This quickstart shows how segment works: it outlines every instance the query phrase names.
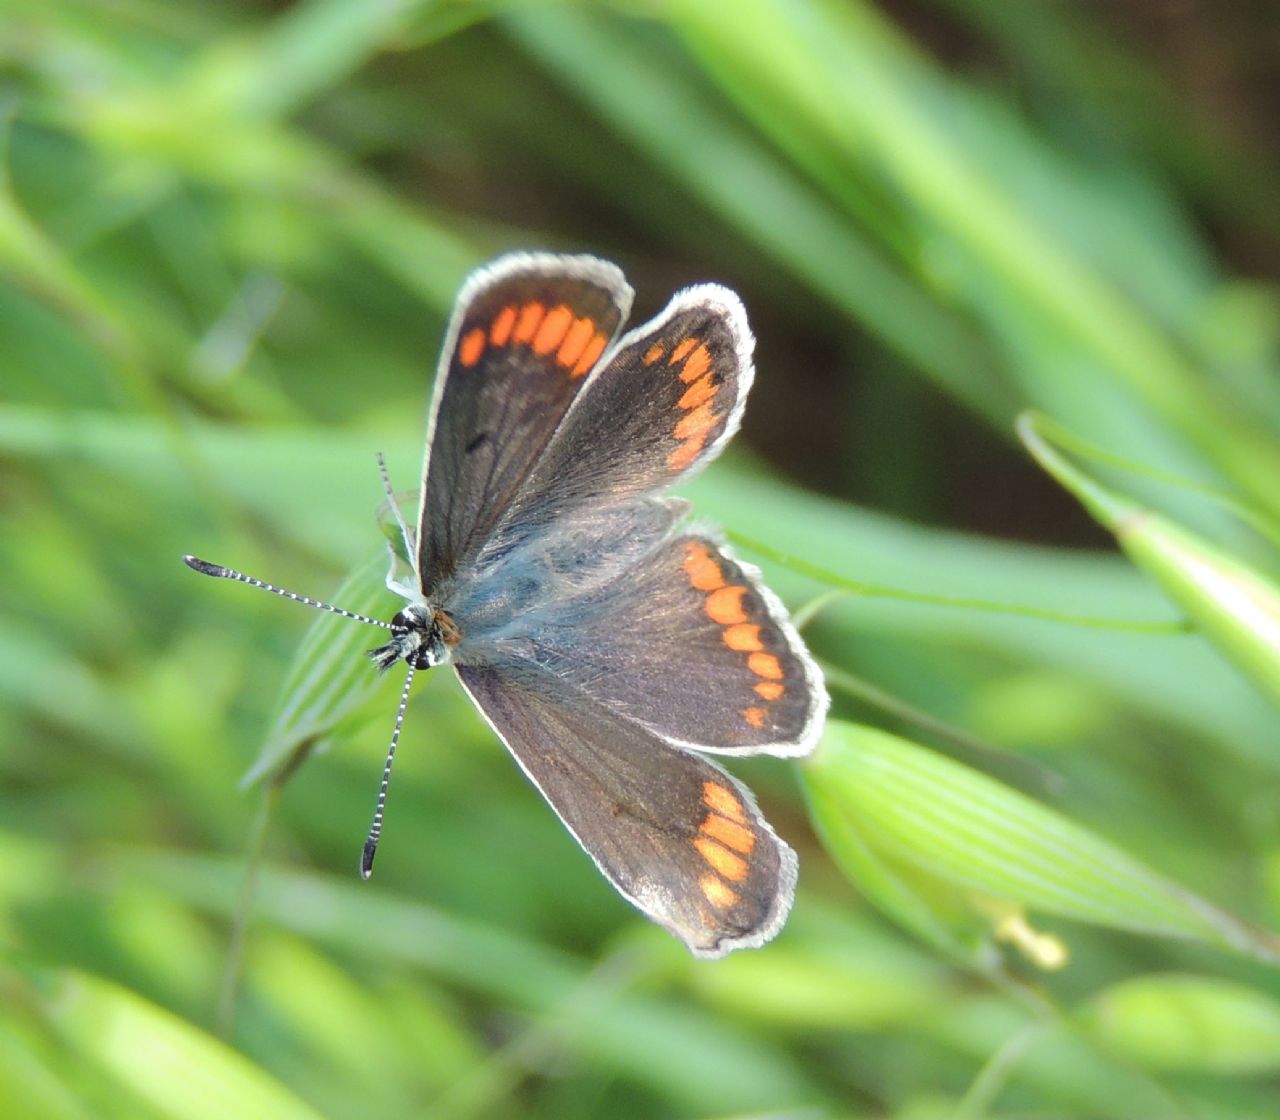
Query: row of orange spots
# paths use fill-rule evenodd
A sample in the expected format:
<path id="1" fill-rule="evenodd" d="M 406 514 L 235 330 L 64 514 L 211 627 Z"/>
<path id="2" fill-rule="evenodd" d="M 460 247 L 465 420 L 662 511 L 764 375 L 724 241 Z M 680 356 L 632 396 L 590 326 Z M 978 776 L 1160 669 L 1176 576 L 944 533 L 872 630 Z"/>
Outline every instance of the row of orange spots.
<path id="1" fill-rule="evenodd" d="M 776 656 L 765 651 L 760 635 L 762 626 L 750 621 L 743 602 L 748 590 L 746 586 L 727 584 L 720 565 L 710 548 L 693 540 L 686 545 L 683 568 L 692 586 L 705 594 L 703 610 L 711 621 L 722 627 L 721 636 L 726 646 L 733 651 L 747 654 L 747 664 L 752 673 L 761 679 L 753 686 L 753 691 L 765 702 L 777 701 L 786 690 L 781 682 L 784 672 L 780 661 Z M 762 730 L 767 720 L 767 708 L 751 705 L 743 710 L 742 717 L 753 729 Z"/>
<path id="2" fill-rule="evenodd" d="M 750 868 L 748 859 L 756 842 L 755 832 L 749 827 L 741 799 L 725 785 L 710 780 L 703 783 L 703 802 L 709 811 L 700 825 L 700 834 L 693 839 L 693 845 L 715 874 L 704 874 L 699 880 L 699 886 L 707 900 L 717 909 L 724 910 L 736 904 L 739 896 L 726 882 L 740 883 L 745 880 Z"/>
<path id="3" fill-rule="evenodd" d="M 674 349 L 667 364 L 683 363 L 679 376 L 681 381 L 691 387 L 679 399 L 678 406 L 686 413 L 673 428 L 673 436 L 682 443 L 669 454 L 667 462 L 671 470 L 683 470 L 693 462 L 702 451 L 712 430 L 722 417 L 712 409 L 711 404 L 718 390 L 714 377 L 710 352 L 705 345 L 693 338 L 686 338 Z"/>
<path id="4" fill-rule="evenodd" d="M 540 302 L 532 301 L 521 306 L 509 305 L 501 309 L 488 328 L 476 327 L 464 334 L 458 348 L 458 359 L 465 368 L 475 367 L 489 345 L 498 348 L 513 344 L 527 345 L 539 356 L 550 356 L 574 378 L 582 377 L 595 365 L 607 344 L 607 339 L 591 317 L 576 317 L 568 305 L 561 304 L 549 310 Z"/>
<path id="5" fill-rule="evenodd" d="M 684 414 L 676 423 L 671 434 L 680 444 L 668 455 L 667 464 L 671 470 L 683 470 L 693 462 L 704 447 L 711 431 L 722 417 L 710 407 L 719 387 L 715 380 L 710 350 L 696 338 L 687 337 L 674 347 L 667 361 L 668 367 L 683 363 L 678 376 L 689 387 L 676 403 Z M 647 366 L 653 365 L 665 355 L 662 343 L 654 343 L 643 353 L 642 362 Z"/>

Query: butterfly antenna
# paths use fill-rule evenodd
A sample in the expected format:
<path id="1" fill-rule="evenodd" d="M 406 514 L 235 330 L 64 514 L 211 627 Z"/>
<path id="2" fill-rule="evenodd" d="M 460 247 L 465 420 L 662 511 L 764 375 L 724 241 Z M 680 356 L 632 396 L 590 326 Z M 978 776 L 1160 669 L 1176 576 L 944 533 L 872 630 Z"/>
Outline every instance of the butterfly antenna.
<path id="1" fill-rule="evenodd" d="M 383 454 L 379 451 L 376 456 L 378 468 L 390 510 L 393 514 L 398 525 L 407 550 L 411 558 L 415 550 L 415 544 L 393 490 Z"/>
<path id="2" fill-rule="evenodd" d="M 334 613 L 341 616 L 385 629 L 391 629 L 390 623 L 355 612 L 349 611 L 310 597 L 300 595 L 245 574 L 232 568 L 216 565 L 192 555 L 184 555 L 183 560 L 192 569 L 207 576 L 235 580 L 262 589 L 291 600 Z"/>
<path id="3" fill-rule="evenodd" d="M 409 664 L 396 716 L 388 753 L 386 758 L 372 823 L 362 853 L 360 870 L 362 878 L 366 880 L 371 876 L 373 864 L 382 829 L 386 799 L 392 767 L 401 731 L 415 669 Z"/>

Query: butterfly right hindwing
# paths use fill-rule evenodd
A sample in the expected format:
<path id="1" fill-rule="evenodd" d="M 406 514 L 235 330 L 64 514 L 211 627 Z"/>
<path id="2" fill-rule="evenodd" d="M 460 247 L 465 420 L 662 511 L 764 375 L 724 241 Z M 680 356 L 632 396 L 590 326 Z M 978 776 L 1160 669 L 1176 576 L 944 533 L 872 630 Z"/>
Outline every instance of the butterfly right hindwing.
<path id="1" fill-rule="evenodd" d="M 579 585 L 540 584 L 529 612 L 504 622 L 498 644 L 476 634 L 471 656 L 484 657 L 490 648 L 541 666 L 596 701 L 679 746 L 724 753 L 802 755 L 813 747 L 828 702 L 820 674 L 776 599 L 760 583 L 756 572 L 727 555 L 716 543 L 696 533 L 684 533 L 655 544 L 619 571 L 599 557 L 592 566 L 611 572 L 605 581 L 589 582 L 590 571 L 578 577 Z"/>

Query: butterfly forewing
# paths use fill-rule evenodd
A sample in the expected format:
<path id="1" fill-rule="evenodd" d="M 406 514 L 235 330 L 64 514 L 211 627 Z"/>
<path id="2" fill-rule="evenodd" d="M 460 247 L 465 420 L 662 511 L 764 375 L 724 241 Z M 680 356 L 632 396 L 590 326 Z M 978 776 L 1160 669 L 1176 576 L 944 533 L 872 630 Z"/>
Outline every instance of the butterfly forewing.
<path id="1" fill-rule="evenodd" d="M 617 267 L 593 258 L 517 254 L 475 274 L 464 288 L 446 336 L 430 423 L 417 556 L 419 581 L 429 599 L 461 568 L 465 567 L 504 515 L 629 310 L 632 292 Z"/>
<path id="2" fill-rule="evenodd" d="M 613 884 L 635 906 L 683 940 L 698 956 L 719 957 L 735 948 L 760 945 L 776 933 L 791 905 L 796 875 L 796 856 L 764 820 L 747 790 L 712 763 L 669 746 L 657 736 L 570 687 L 548 671 L 522 663 L 497 661 L 484 666 L 459 666 L 459 675 L 472 698 L 558 815 Z"/>

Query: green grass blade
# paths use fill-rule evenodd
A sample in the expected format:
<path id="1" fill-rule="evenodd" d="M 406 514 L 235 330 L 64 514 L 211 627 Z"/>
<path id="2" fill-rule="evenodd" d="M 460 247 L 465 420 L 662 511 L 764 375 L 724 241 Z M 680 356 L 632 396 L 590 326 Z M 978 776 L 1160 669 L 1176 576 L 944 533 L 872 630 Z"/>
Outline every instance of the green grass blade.
<path id="1" fill-rule="evenodd" d="M 406 964 L 485 998 L 540 1016 L 554 1011 L 576 996 L 590 979 L 587 963 L 572 954 L 481 923 L 462 920 L 419 901 L 397 896 L 348 880 L 270 869 L 263 870 L 258 918 L 361 958 Z M 675 1101 L 684 1112 L 739 1111 L 779 1108 L 815 1097 L 811 1086 L 786 1055 L 772 1050 L 738 1024 L 683 1006 L 677 1010 L 658 994 L 627 992 L 600 1009 L 573 1040 L 574 1047 L 602 1068 L 649 1085 Z M 141 876 L 213 913 L 226 914 L 234 904 L 237 869 L 229 861 L 170 853 L 142 854 L 120 860 L 119 873 Z M 691 962 L 657 930 L 643 930 L 644 941 Z"/>
<path id="2" fill-rule="evenodd" d="M 1096 519 L 1115 534 L 1120 545 L 1135 564 L 1152 576 L 1192 622 L 1262 691 L 1280 704 L 1280 587 L 1250 565 L 1198 535 L 1092 479 L 1056 451 L 1040 431 L 1034 416 L 1029 413 L 1020 419 L 1018 429 L 1023 441 L 1039 463 L 1079 500 Z"/>
<path id="3" fill-rule="evenodd" d="M 190 506 L 212 484 L 225 503 L 271 525 L 278 536 L 344 562 L 378 534 L 368 514 L 381 497 L 369 453 L 383 447 L 398 478 L 421 458 L 420 433 L 407 422 L 399 439 L 374 441 L 359 433 L 307 438 L 287 428 L 248 432 L 212 423 L 189 423 L 186 432 L 202 470 L 196 480 L 174 471 L 164 430 L 148 419 L 85 412 L 61 414 L 17 406 L 0 409 L 0 453 L 44 465 L 75 459 L 155 502 Z M 751 538 L 783 541 L 795 557 L 826 557 L 823 567 L 858 581 L 962 598 L 1017 602 L 1059 611 L 1063 603 L 1082 616 L 1156 618 L 1169 608 L 1158 591 L 1120 559 L 1071 551 L 1017 547 L 960 533 L 932 530 L 805 492 L 730 456 L 684 488 L 702 514 Z M 1265 741 L 1273 720 L 1269 704 L 1209 649 L 1189 640 L 1074 631 L 1059 624 L 871 600 L 834 605 L 816 628 L 836 651 L 852 649 L 867 635 L 891 636 L 935 648 L 957 644 L 1080 677 L 1143 714 L 1186 728 L 1261 766 L 1280 766 L 1280 759 Z M 814 583 L 766 561 L 766 575 L 780 593 L 799 602 L 813 593 Z M 219 562 L 239 559 L 200 539 L 180 543 Z M 1169 680 L 1196 680 L 1201 688 L 1169 691 Z M 174 559 L 176 576 L 193 579 Z"/>
<path id="4" fill-rule="evenodd" d="M 88 974 L 68 971 L 40 978 L 37 989 L 40 1009 L 65 1043 L 85 1060 L 101 1068 L 148 1107 L 173 1120 L 224 1120 L 231 1116 L 247 1120 L 318 1120 L 322 1116 L 249 1060 L 182 1019 L 118 985 Z"/>
<path id="5" fill-rule="evenodd" d="M 1193 939 L 1269 960 L 1280 960 L 1280 939 L 1246 925 L 1145 866 L 1142 862 L 1059 813 L 961 765 L 897 737 L 865 727 L 832 720 L 820 748 L 803 769 L 807 788 L 816 792 L 826 821 L 836 812 L 849 817 L 869 845 L 900 862 L 959 886 L 1038 911 L 1092 924 L 1167 937 Z M 857 860 L 857 852 L 836 848 L 839 860 Z M 827 826 L 826 837 L 839 843 L 840 836 Z"/>
<path id="6" fill-rule="evenodd" d="M 1280 451 L 1265 428 L 1240 415 L 1229 415 L 1205 381 L 1139 306 L 1073 250 L 1068 238 L 1037 215 L 1031 199 L 1020 197 L 1012 180 L 998 178 L 961 143 L 964 93 L 898 32 L 874 5 L 848 0 L 757 0 L 745 20 L 733 0 L 689 0 L 672 6 L 674 21 L 718 71 L 750 76 L 751 106 L 785 107 L 794 127 L 801 122 L 814 144 L 831 146 L 864 175 L 883 177 L 906 199 L 922 241 L 941 240 L 938 252 L 956 257 L 959 272 L 973 271 L 973 292 L 997 291 L 999 301 L 1018 307 L 1022 330 L 1036 324 L 1077 348 L 1100 387 L 1114 382 L 1241 486 L 1260 506 L 1280 510 Z M 1080 399 L 1089 399 L 1079 383 L 1073 386 Z M 1005 138 L 1013 141 L 1015 130 L 1010 122 Z"/>
<path id="7" fill-rule="evenodd" d="M 385 642 L 387 632 L 322 611 L 315 619 L 299 647 L 282 688 L 270 730 L 258 756 L 243 781 L 251 783 L 294 759 L 300 748 L 310 750 L 324 742 L 347 717 L 360 710 L 384 683 L 364 651 Z M 402 602 L 384 586 L 389 554 L 384 547 L 358 568 L 334 591 L 331 602 L 349 611 L 389 620 Z"/>
<path id="8" fill-rule="evenodd" d="M 1097 1040 L 1118 1056 L 1149 1069 L 1234 1075 L 1274 1074 L 1280 1070 L 1280 1001 L 1242 983 L 1208 977 L 1183 974 L 1157 974 L 1130 978 L 1106 988 L 1083 1010 L 1081 1018 Z"/>

